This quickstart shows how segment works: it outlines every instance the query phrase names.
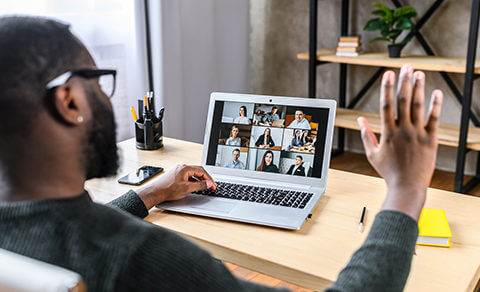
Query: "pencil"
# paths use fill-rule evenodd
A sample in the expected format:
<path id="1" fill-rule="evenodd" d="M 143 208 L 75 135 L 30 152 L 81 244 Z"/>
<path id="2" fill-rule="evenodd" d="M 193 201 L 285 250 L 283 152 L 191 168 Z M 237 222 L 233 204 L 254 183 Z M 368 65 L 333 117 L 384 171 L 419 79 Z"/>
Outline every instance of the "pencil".
<path id="1" fill-rule="evenodd" d="M 149 111 L 149 107 L 147 99 L 147 97 L 145 94 L 144 99 L 145 103 L 145 107 L 147 110 L 148 111 Z"/>
<path id="2" fill-rule="evenodd" d="M 131 112 L 135 122 L 138 120 L 136 113 L 136 112 L 133 106 L 131 108 Z"/>

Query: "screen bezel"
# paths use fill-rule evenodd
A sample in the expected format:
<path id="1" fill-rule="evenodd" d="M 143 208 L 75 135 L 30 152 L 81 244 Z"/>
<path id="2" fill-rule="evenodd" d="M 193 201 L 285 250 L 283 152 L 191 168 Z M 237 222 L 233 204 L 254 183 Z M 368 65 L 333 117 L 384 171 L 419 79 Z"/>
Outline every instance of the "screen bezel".
<path id="1" fill-rule="evenodd" d="M 264 179 L 286 183 L 300 184 L 307 185 L 314 187 L 325 188 L 327 179 L 333 136 L 334 124 L 336 109 L 336 101 L 332 99 L 315 99 L 292 97 L 286 97 L 259 95 L 213 92 L 210 97 L 209 108 L 207 118 L 202 157 L 202 166 L 213 175 L 217 174 L 221 175 L 238 176 L 243 178 Z M 307 107 L 324 108 L 329 109 L 325 142 L 325 146 L 323 156 L 322 169 L 320 178 L 312 177 L 288 176 L 290 175 L 261 172 L 250 170 L 231 169 L 212 165 L 206 165 L 207 158 L 210 141 L 215 104 L 216 101 L 240 102 L 246 103 L 279 105 Z"/>

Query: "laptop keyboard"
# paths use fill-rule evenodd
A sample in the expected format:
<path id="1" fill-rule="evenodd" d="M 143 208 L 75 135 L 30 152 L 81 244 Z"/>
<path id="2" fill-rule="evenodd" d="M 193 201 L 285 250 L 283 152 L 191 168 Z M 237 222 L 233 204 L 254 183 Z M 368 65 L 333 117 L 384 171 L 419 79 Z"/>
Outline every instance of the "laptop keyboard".
<path id="1" fill-rule="evenodd" d="M 246 185 L 221 182 L 217 182 L 217 188 L 215 191 L 211 190 L 207 190 L 196 192 L 196 194 L 234 199 L 259 203 L 283 206 L 287 207 L 303 209 L 313 196 L 313 193 L 303 192 L 297 191 L 268 188 Z"/>

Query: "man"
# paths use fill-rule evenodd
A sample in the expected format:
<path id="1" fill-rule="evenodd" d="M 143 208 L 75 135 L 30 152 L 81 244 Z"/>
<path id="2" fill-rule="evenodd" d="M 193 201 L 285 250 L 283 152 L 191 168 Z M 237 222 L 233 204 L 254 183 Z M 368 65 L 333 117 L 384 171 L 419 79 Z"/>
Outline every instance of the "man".
<path id="1" fill-rule="evenodd" d="M 305 169 L 303 165 L 303 158 L 301 155 L 297 155 L 295 164 L 290 166 L 290 167 L 286 174 L 293 175 L 301 176 L 305 176 Z"/>
<path id="2" fill-rule="evenodd" d="M 237 279 L 223 265 L 197 246 L 173 233 L 138 219 L 148 214 L 148 209 L 163 201 L 179 199 L 196 190 L 216 187 L 210 176 L 201 167 L 179 166 L 136 193 L 131 191 L 110 204 L 133 213 L 137 218 L 120 210 L 93 203 L 83 187 L 86 178 L 101 177 L 115 173 L 117 166 L 113 115 L 108 96 L 113 92 L 103 93 L 98 83 L 98 76 L 112 72 L 94 69 L 95 64 L 85 48 L 70 32 L 67 26 L 51 20 L 26 17 L 7 17 L 0 20 L 0 113 L 4 121 L 0 126 L 0 248 L 70 269 L 82 275 L 90 291 L 268 291 L 272 289 Z M 339 276 L 329 291 L 358 291 L 367 289 L 381 291 L 399 291 L 405 286 L 418 232 L 417 221 L 425 200 L 427 187 L 434 169 L 437 146 L 436 134 L 442 99 L 441 91 L 435 91 L 428 121 L 423 127 L 424 75 L 418 71 L 413 79 L 412 67 L 403 67 L 399 88 L 398 121 L 394 117 L 394 72 L 385 72 L 382 85 L 382 135 L 379 143 L 365 119 L 359 119 L 368 159 L 386 180 L 388 191 L 382 210 L 378 215 L 365 242 Z M 192 176 L 199 178 L 200 182 L 190 182 Z"/>
<path id="3" fill-rule="evenodd" d="M 232 159 L 224 166 L 228 168 L 241 169 L 245 169 L 245 164 L 241 161 L 239 160 L 240 156 L 240 149 L 236 148 L 232 151 Z"/>
<path id="4" fill-rule="evenodd" d="M 304 117 L 304 113 L 303 110 L 297 109 L 295 113 L 295 119 L 292 121 L 288 127 L 289 128 L 295 128 L 311 130 L 310 122 Z"/>
<path id="5" fill-rule="evenodd" d="M 265 115 L 262 119 L 262 121 L 264 124 L 269 126 L 272 125 L 273 121 L 279 119 L 279 117 L 277 113 L 278 112 L 278 108 L 277 106 L 273 106 L 271 110 L 271 112 L 265 114 Z"/>

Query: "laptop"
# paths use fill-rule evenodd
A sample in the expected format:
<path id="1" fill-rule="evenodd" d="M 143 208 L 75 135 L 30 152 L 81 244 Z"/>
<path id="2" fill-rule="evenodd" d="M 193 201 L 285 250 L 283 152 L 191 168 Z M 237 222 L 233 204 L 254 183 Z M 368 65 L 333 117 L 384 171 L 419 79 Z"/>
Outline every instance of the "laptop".
<path id="1" fill-rule="evenodd" d="M 275 127 L 279 127 L 283 126 L 283 124 L 285 120 L 283 119 L 274 119 L 272 123 L 272 126 Z"/>
<path id="2" fill-rule="evenodd" d="M 202 165 L 211 175 L 218 185 L 216 192 L 209 190 L 191 194 L 180 200 L 162 203 L 157 207 L 165 210 L 287 229 L 298 230 L 309 217 L 325 191 L 332 144 L 336 104 L 334 100 L 238 94 L 215 92 L 211 94 L 207 119 L 202 158 Z M 275 106 L 288 114 L 302 113 L 311 117 L 311 121 L 293 120 L 289 125 L 271 126 L 257 126 L 250 123 L 254 113 L 263 108 L 270 108 Z M 301 153 L 289 151 L 295 129 L 310 129 L 310 136 L 314 138 L 314 153 Z M 246 110 L 246 119 L 242 119 L 243 123 L 236 123 L 240 107 Z M 318 125 L 314 130 L 310 124 Z M 269 142 L 262 146 L 263 140 Z"/>

